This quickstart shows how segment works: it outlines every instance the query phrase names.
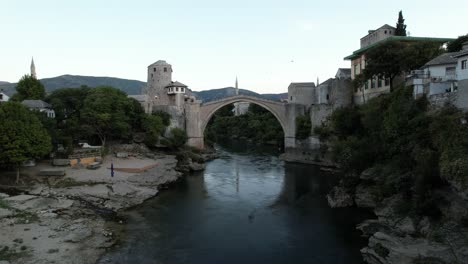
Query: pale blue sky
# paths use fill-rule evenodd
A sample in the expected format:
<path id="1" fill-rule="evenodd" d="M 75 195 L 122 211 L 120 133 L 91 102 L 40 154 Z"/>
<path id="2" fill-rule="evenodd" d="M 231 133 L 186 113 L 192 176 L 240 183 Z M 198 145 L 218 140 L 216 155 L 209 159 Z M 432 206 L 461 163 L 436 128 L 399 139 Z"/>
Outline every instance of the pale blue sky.
<path id="1" fill-rule="evenodd" d="M 334 76 L 338 67 L 349 67 L 349 62 L 342 59 L 359 48 L 359 40 L 370 29 L 375 29 L 386 23 L 394 26 L 400 9 L 404 12 L 405 21 L 412 36 L 455 37 L 468 33 L 468 0 L 450 1 L 399 1 L 285 1 L 265 0 L 235 1 L 153 1 L 135 0 L 131 1 L 83 0 L 76 1 L 56 0 L 26 1 L 16 0 L 0 0 L 0 81 L 16 82 L 24 74 L 29 73 L 30 59 L 34 57 L 39 78 L 53 77 L 65 74 L 118 77 L 146 81 L 146 66 L 162 58 L 173 65 L 173 79 L 184 83 L 194 90 L 200 90 L 232 86 L 237 74 L 240 87 L 262 93 L 273 93 L 286 92 L 290 82 L 325 80 Z"/>

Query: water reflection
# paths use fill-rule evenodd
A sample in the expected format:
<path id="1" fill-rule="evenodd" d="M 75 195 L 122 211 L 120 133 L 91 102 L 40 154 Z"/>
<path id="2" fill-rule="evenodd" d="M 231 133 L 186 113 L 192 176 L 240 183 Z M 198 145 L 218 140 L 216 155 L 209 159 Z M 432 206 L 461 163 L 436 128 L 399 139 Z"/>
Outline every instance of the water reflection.
<path id="1" fill-rule="evenodd" d="M 164 192 L 158 197 L 149 201 L 143 206 L 131 212 L 128 224 L 129 236 L 127 242 L 104 257 L 102 263 L 108 260 L 113 263 L 361 263 L 359 249 L 364 242 L 353 227 L 362 217 L 358 212 L 347 209 L 343 210 L 333 210 L 328 207 L 324 196 L 335 181 L 333 175 L 321 172 L 316 167 L 293 164 L 285 164 L 269 151 L 258 152 L 239 147 L 222 150 L 222 157 L 209 163 L 205 171 L 187 178 L 179 183 L 177 188 Z"/>

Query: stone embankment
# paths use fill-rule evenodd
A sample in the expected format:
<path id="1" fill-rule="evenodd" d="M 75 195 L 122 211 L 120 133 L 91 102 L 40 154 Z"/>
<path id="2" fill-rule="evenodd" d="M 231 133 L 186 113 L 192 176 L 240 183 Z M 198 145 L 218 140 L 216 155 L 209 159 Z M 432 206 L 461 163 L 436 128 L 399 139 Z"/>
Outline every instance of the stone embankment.
<path id="1" fill-rule="evenodd" d="M 140 204 L 146 200 L 157 195 L 158 190 L 182 176 L 181 172 L 177 171 L 178 161 L 175 155 L 158 155 L 151 153 L 149 157 L 137 156 L 130 156 L 126 158 L 106 157 L 101 167 L 95 170 L 89 170 L 83 167 L 65 167 L 66 176 L 61 178 L 37 176 L 32 177 L 38 182 L 24 194 L 17 195 L 0 193 L 0 261 L 8 261 L 3 263 L 32 263 L 36 264 L 47 263 L 96 263 L 105 250 L 117 242 L 116 229 L 126 220 L 119 218 L 118 212 Z M 115 168 L 149 168 L 141 173 L 134 173 L 116 170 L 112 178 L 110 169 L 111 165 Z M 192 170 L 204 169 L 203 158 L 196 162 L 190 161 L 189 166 Z M 48 165 L 41 165 L 29 169 L 37 172 Z"/>
<path id="2" fill-rule="evenodd" d="M 434 193 L 437 208 L 433 208 L 434 212 L 440 211 L 442 215 L 432 216 L 426 216 L 403 213 L 409 202 L 401 193 L 379 201 L 379 188 L 371 179 L 377 177 L 374 170 L 370 169 L 363 172 L 360 176 L 360 184 L 351 188 L 343 181 L 326 196 L 331 207 L 341 207 L 354 206 L 368 208 L 373 210 L 377 218 L 367 220 L 356 227 L 361 230 L 363 235 L 369 238 L 368 246 L 361 250 L 362 256 L 367 263 L 376 264 L 402 264 L 427 263 L 450 264 L 454 263 L 463 264 L 468 263 L 468 200 L 466 194 L 458 191 L 460 183 L 451 182 L 451 187 Z"/>

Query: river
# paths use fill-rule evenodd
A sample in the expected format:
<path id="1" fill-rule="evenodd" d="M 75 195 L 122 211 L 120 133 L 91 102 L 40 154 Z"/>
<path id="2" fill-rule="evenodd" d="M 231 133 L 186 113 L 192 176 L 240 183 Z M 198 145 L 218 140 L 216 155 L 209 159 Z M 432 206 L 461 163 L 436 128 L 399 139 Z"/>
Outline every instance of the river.
<path id="1" fill-rule="evenodd" d="M 356 209 L 332 209 L 328 207 L 325 195 L 336 182 L 336 176 L 320 171 L 316 166 L 285 163 L 279 160 L 277 153 L 271 150 L 249 149 L 242 144 L 236 144 L 220 149 L 221 158 L 207 162 L 206 171 L 185 177 L 173 188 L 163 192 L 157 197 L 146 202 L 141 206 L 128 212 L 127 231 L 125 242 L 111 250 L 101 259 L 100 263 L 267 263 L 363 263 L 359 250 L 367 243 L 354 227 L 368 215 Z"/>

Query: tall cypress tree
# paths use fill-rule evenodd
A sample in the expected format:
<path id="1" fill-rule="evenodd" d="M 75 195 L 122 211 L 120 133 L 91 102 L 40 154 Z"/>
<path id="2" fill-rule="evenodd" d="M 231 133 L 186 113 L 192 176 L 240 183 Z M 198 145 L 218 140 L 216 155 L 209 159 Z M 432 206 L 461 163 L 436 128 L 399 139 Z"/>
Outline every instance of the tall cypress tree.
<path id="1" fill-rule="evenodd" d="M 404 19 L 402 13 L 402 11 L 399 11 L 399 15 L 397 25 L 396 23 L 396 27 L 395 36 L 407 36 L 406 29 L 406 25 L 404 23 Z"/>

